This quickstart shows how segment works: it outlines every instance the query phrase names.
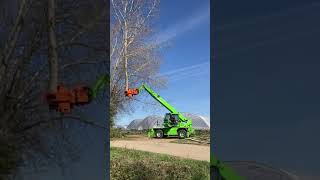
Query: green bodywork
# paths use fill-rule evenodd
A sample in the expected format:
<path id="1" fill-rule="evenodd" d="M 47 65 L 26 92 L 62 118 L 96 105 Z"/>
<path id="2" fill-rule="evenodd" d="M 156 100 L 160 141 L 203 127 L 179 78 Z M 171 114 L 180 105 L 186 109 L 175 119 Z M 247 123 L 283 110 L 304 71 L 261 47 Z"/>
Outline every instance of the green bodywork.
<path id="1" fill-rule="evenodd" d="M 231 168 L 222 162 L 217 159 L 212 153 L 210 156 L 210 165 L 212 169 L 211 169 L 213 176 L 212 174 L 214 180 L 245 180 L 245 178 L 240 176 Z"/>
<path id="2" fill-rule="evenodd" d="M 109 75 L 107 74 L 103 74 L 101 75 L 100 75 L 94 84 L 90 89 L 89 87 L 89 95 L 90 101 L 95 99 L 100 91 L 104 89 L 109 83 Z"/>
<path id="3" fill-rule="evenodd" d="M 178 132 L 183 129 L 187 132 L 186 137 L 192 136 L 194 134 L 194 130 L 192 127 L 192 119 L 186 117 L 175 109 L 172 105 L 171 105 L 158 94 L 154 92 L 151 88 L 144 84 L 138 89 L 140 94 L 140 92 L 144 89 L 145 90 L 157 101 L 170 112 L 165 115 L 164 120 L 163 127 L 157 127 L 149 129 L 148 134 L 149 137 L 156 137 L 156 133 L 154 133 L 158 130 L 162 130 L 164 136 L 178 136 Z M 176 118 L 176 124 L 173 124 L 170 119 L 170 117 L 175 118 Z"/>

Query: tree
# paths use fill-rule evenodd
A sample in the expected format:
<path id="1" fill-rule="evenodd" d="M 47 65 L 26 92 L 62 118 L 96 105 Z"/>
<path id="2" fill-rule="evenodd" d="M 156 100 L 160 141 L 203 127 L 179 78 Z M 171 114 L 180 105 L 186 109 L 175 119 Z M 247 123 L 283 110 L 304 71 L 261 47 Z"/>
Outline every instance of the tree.
<path id="1" fill-rule="evenodd" d="M 156 77 L 161 63 L 160 51 L 162 44 L 152 38 L 154 34 L 153 23 L 158 12 L 160 1 L 158 0 L 111 0 L 111 11 L 110 58 L 111 63 L 110 68 L 111 78 L 110 93 L 111 91 L 110 100 L 110 121 L 112 126 L 117 114 L 130 111 L 130 104 L 133 99 L 127 98 L 124 95 L 124 91 L 131 87 L 132 88 L 139 86 L 144 82 L 157 87 L 164 85 L 164 79 Z"/>
<path id="2" fill-rule="evenodd" d="M 66 126 L 79 128 L 85 120 L 81 119 L 82 111 L 86 113 L 85 108 L 77 109 L 69 116 L 63 116 L 54 112 L 50 112 L 45 100 L 46 93 L 55 89 L 57 83 L 62 83 L 69 87 L 79 82 L 90 85 L 102 73 L 109 72 L 107 40 L 109 35 L 107 29 L 107 7 L 105 1 L 65 0 L 51 0 L 45 1 L 27 0 L 1 1 L 0 28 L 0 120 L 0 179 L 7 178 L 17 173 L 19 167 L 32 164 L 37 168 L 54 163 L 61 166 L 67 161 L 76 159 L 79 150 L 72 141 L 70 134 L 71 129 L 66 129 Z"/>
<path id="3" fill-rule="evenodd" d="M 48 92 L 53 93 L 54 93 L 58 84 L 58 60 L 57 45 L 55 31 L 56 30 L 55 27 L 55 0 L 48 0 L 48 16 L 48 26 L 47 24 L 48 30 L 48 52 L 49 72 L 49 79 Z"/>

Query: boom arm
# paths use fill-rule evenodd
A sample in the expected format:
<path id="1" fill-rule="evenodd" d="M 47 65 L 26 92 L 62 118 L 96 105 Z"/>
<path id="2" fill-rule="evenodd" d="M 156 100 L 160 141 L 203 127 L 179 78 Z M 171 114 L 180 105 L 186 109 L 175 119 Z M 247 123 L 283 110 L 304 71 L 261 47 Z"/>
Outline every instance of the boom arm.
<path id="1" fill-rule="evenodd" d="M 90 100 L 95 99 L 98 93 L 103 89 L 104 89 L 104 88 L 109 82 L 109 76 L 106 74 L 104 74 L 102 75 L 98 78 L 96 82 L 90 90 L 89 92 Z"/>
<path id="2" fill-rule="evenodd" d="M 171 105 L 158 94 L 151 89 L 151 88 L 144 84 L 139 88 L 137 89 L 128 89 L 130 90 L 126 92 L 126 95 L 129 96 L 137 95 L 139 93 L 144 89 L 157 101 L 163 106 L 167 109 L 168 109 L 170 113 L 177 114 L 178 114 L 180 120 L 183 121 L 187 121 L 187 118 L 179 112 Z"/>
<path id="3" fill-rule="evenodd" d="M 156 100 L 163 106 L 168 109 L 171 113 L 176 114 L 180 113 L 172 106 L 159 95 L 156 93 L 150 88 L 144 84 L 139 88 L 139 92 L 140 91 L 143 89 L 144 89 Z"/>

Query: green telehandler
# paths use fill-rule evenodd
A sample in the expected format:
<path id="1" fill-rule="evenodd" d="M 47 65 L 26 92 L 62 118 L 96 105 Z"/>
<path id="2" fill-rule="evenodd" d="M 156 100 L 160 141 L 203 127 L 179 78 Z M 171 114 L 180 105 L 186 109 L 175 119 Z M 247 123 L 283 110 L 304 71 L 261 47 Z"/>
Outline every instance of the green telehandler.
<path id="1" fill-rule="evenodd" d="M 151 137 L 161 138 L 171 136 L 177 136 L 180 138 L 186 138 L 191 136 L 194 135 L 194 130 L 192 127 L 192 119 L 186 117 L 181 113 L 179 112 L 171 105 L 158 94 L 154 92 L 151 88 L 144 84 L 142 86 L 136 89 L 129 89 L 125 91 L 125 95 L 130 97 L 139 94 L 143 89 L 147 91 L 150 95 L 164 107 L 170 112 L 166 113 L 164 119 L 163 126 L 161 127 L 154 127 L 148 130 L 148 136 Z"/>

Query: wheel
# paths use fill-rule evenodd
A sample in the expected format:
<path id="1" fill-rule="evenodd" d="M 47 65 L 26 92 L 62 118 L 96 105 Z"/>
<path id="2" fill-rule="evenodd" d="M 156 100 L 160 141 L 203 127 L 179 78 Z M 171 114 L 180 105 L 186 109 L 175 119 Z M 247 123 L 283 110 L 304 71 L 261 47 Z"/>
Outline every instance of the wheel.
<path id="1" fill-rule="evenodd" d="M 159 129 L 157 130 L 156 131 L 156 138 L 163 138 L 163 131 Z"/>
<path id="2" fill-rule="evenodd" d="M 180 139 L 183 139 L 187 137 L 187 131 L 185 129 L 182 129 L 178 130 L 178 135 Z"/>

